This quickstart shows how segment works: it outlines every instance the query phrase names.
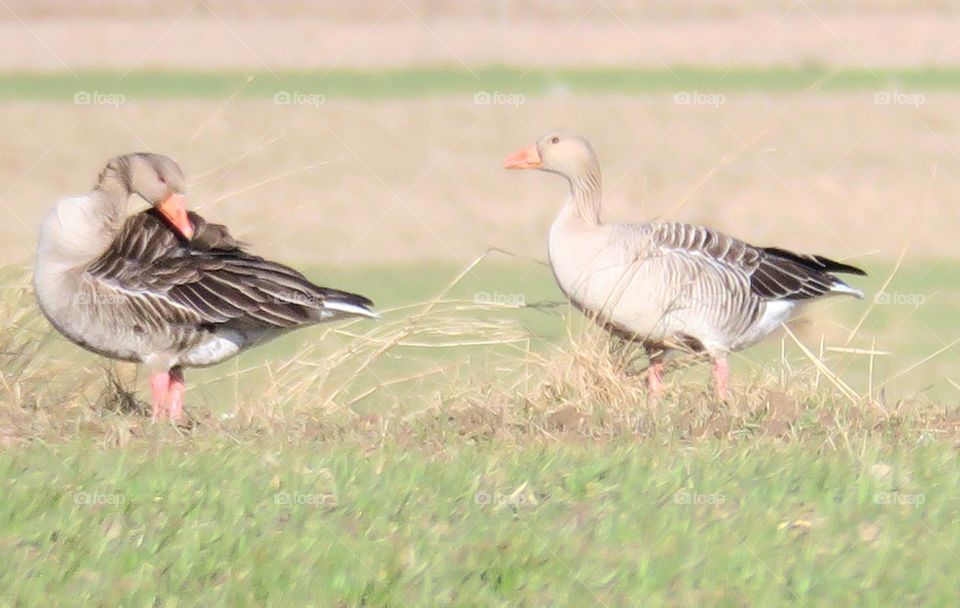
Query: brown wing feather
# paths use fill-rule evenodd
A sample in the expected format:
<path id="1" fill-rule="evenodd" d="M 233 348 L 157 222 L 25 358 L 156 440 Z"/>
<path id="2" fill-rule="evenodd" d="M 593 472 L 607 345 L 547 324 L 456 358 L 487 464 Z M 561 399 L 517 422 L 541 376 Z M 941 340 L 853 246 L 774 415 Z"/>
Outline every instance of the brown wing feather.
<path id="1" fill-rule="evenodd" d="M 176 234 L 157 213 L 149 210 L 129 218 L 107 252 L 88 267 L 88 273 L 134 298 L 149 299 L 155 312 L 168 322 L 182 321 L 185 315 L 203 324 L 235 323 L 290 328 L 341 315 L 326 308 L 327 302 L 336 301 L 364 308 L 373 304 L 365 297 L 315 285 L 298 271 L 248 253 L 223 225 L 208 223 L 195 213 L 189 214 L 196 231 L 189 244 Z"/>

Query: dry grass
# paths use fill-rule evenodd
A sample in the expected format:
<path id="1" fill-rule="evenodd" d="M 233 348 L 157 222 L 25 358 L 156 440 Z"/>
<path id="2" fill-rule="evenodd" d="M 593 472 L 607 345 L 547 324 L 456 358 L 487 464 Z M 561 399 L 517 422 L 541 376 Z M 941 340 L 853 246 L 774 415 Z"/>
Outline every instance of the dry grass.
<path id="1" fill-rule="evenodd" d="M 191 190 L 203 213 L 231 225 L 260 252 L 283 259 L 393 262 L 439 258 L 467 260 L 493 243 L 539 258 L 545 229 L 563 193 L 561 182 L 542 175 L 503 175 L 499 156 L 538 135 L 534 128 L 573 115 L 593 139 L 607 167 L 607 217 L 614 221 L 667 215 L 717 226 L 749 239 L 856 259 L 874 251 L 885 260 L 919 253 L 949 258 L 958 254 L 952 222 L 958 185 L 951 149 L 960 139 L 950 117 L 958 103 L 953 95 L 931 95 L 921 109 L 881 107 L 855 95 L 833 95 L 812 99 L 738 96 L 716 109 L 682 107 L 658 98 L 540 100 L 519 108 L 481 108 L 463 100 L 343 103 L 317 108 L 282 108 L 250 100 L 223 107 L 203 102 L 152 102 L 116 109 L 27 104 L 0 105 L 0 115 L 15 123 L 37 123 L 34 133 L 12 136 L 0 173 L 10 184 L 3 200 L 23 224 L 7 230 L 0 251 L 21 260 L 33 246 L 32 225 L 48 202 L 89 182 L 100 161 L 118 150 L 145 147 L 173 153 L 192 174 Z M 0 410 L 0 437 L 4 443 L 89 437 L 118 445 L 170 431 L 171 438 L 216 433 L 237 437 L 273 436 L 437 446 L 453 441 L 636 438 L 670 441 L 759 438 L 849 448 L 870 437 L 909 442 L 933 438 L 956 441 L 958 418 L 953 409 L 921 397 L 888 401 L 884 385 L 956 346 L 949 342 L 874 384 L 874 350 L 858 335 L 863 323 L 834 327 L 832 337 L 850 351 L 826 362 L 823 347 L 803 350 L 799 339 L 786 344 L 805 355 L 804 366 L 757 367 L 732 404 L 717 404 L 696 372 L 675 375 L 670 394 L 658 404 L 649 403 L 640 377 L 611 352 L 606 336 L 593 329 L 572 334 L 546 351 L 530 347 L 530 336 L 508 313 L 440 294 L 437 299 L 388 313 L 387 321 L 372 327 L 349 324 L 325 328 L 315 344 L 282 362 L 234 372 L 238 380 L 233 416 L 222 418 L 195 407 L 193 428 L 159 430 L 145 422 L 130 369 L 98 366 L 78 368 L 70 354 L 59 359 L 48 325 L 38 315 L 23 280 L 4 292 L 0 385 L 7 406 Z M 847 379 L 847 366 L 869 357 L 870 389 L 857 393 Z M 407 359 L 411 350 L 449 353 L 448 359 L 425 359 L 384 375 L 380 363 Z M 825 126 L 815 138 L 807 131 L 810 124 Z M 88 163 L 75 162 L 82 142 Z M 630 150 L 624 157 L 604 152 Z"/>
<path id="2" fill-rule="evenodd" d="M 458 443 L 493 442 L 523 445 L 533 441 L 605 441 L 625 438 L 670 443 L 713 439 L 760 442 L 803 442 L 819 448 L 853 450 L 874 439 L 888 446 L 934 440 L 960 442 L 960 411 L 923 398 L 888 401 L 881 386 L 859 395 L 822 358 L 802 345 L 788 328 L 784 343 L 795 343 L 807 359 L 803 366 L 786 362 L 767 368 L 757 367 L 728 403 L 719 403 L 697 369 L 672 374 L 664 397 L 650 401 L 642 376 L 643 361 L 635 348 L 616 343 L 592 326 L 569 330 L 568 338 L 544 350 L 531 348 L 531 335 L 511 316 L 509 308 L 450 299 L 448 293 L 482 258 L 477 259 L 433 300 L 385 312 L 386 320 L 378 324 L 349 323 L 326 327 L 318 340 L 289 359 L 235 372 L 238 377 L 261 374 L 237 391 L 233 414 L 216 416 L 202 406 L 189 409 L 190 423 L 183 428 L 151 425 L 135 377 L 109 364 L 78 368 L 70 357 L 58 358 L 52 331 L 37 312 L 25 281 L 6 290 L 2 305 L 0 387 L 4 392 L 0 409 L 0 440 L 5 446 L 25 441 L 57 442 L 84 439 L 120 446 L 139 441 L 189 441 L 194 435 L 221 435 L 241 441 L 265 437 L 287 441 L 344 441 L 374 448 L 387 442 L 413 449 L 440 450 Z M 378 365 L 419 349 L 440 351 L 447 355 L 386 376 Z M 359 407 L 373 396 L 380 405 L 374 409 Z M 690 367 L 694 360 L 679 358 L 673 367 Z M 864 357 L 863 350 L 848 349 L 850 357 Z M 321 346 L 339 339 L 342 345 L 331 349 Z"/>
<path id="3" fill-rule="evenodd" d="M 790 95 L 730 95 L 719 109 L 674 105 L 669 95 L 598 99 L 593 97 L 532 99 L 519 108 L 474 105 L 470 99 L 359 102 L 332 100 L 320 108 L 276 106 L 267 101 L 202 101 L 130 103 L 118 109 L 50 103 L 0 104 L 0 123 L 34 125 L 10 132 L 0 156 L 1 201 L 12 219 L 0 227 L 0 255 L 9 260 L 28 260 L 35 245 L 35 227 L 45 209 L 62 196 L 86 191 L 104 160 L 121 151 L 144 149 L 168 153 L 181 162 L 190 180 L 190 202 L 211 219 L 224 223 L 266 256 L 315 266 L 447 259 L 464 265 L 492 245 L 542 259 L 546 232 L 565 194 L 561 180 L 542 174 L 509 174 L 500 167 L 504 156 L 555 127 L 578 131 L 592 138 L 605 171 L 605 218 L 609 221 L 640 221 L 665 216 L 687 201 L 671 218 L 707 224 L 758 244 L 775 244 L 847 260 L 894 260 L 911 240 L 910 257 L 960 257 L 955 231 L 960 193 L 960 97 L 930 92 L 921 108 L 874 105 L 866 92 L 801 98 Z M 722 169 L 713 173 L 720 160 L 731 158 Z"/>

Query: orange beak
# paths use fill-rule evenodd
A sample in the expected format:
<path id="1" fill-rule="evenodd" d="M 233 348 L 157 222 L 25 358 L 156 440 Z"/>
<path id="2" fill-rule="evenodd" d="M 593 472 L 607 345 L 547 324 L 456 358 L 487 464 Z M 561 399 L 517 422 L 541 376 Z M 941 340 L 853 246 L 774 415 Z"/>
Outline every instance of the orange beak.
<path id="1" fill-rule="evenodd" d="M 157 206 L 158 211 L 189 241 L 194 233 L 194 229 L 188 217 L 185 198 L 183 194 L 175 193 L 171 193 L 162 201 Z"/>
<path id="2" fill-rule="evenodd" d="M 508 157 L 504 163 L 504 167 L 508 169 L 523 169 L 538 168 L 542 166 L 542 162 L 539 153 L 535 144 L 520 150 Z"/>

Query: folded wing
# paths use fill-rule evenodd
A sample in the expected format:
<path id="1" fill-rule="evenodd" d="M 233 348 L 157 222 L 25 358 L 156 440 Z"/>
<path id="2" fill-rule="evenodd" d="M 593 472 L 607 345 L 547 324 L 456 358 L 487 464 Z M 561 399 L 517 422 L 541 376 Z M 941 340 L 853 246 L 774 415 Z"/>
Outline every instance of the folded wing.
<path id="1" fill-rule="evenodd" d="M 273 327 L 283 329 L 354 315 L 375 317 L 371 301 L 363 296 L 314 285 L 299 271 L 245 252 L 242 244 L 232 237 L 225 226 L 208 223 L 195 213 L 189 214 L 196 232 L 188 244 L 171 230 L 159 215 L 149 210 L 128 219 L 109 249 L 86 270 L 92 277 L 115 290 L 119 297 L 128 297 L 132 307 L 153 322 L 182 323 L 188 320 L 199 324 Z"/>
<path id="2" fill-rule="evenodd" d="M 837 278 L 834 273 L 866 275 L 861 269 L 820 256 L 798 254 L 775 247 L 756 247 L 722 233 L 700 226 L 677 223 L 652 224 L 652 239 L 658 247 L 674 254 L 686 256 L 706 262 L 716 269 L 733 277 L 748 278 L 751 292 L 765 300 L 783 300 L 790 301 L 811 299 L 831 294 L 847 294 L 862 298 L 863 293 Z"/>

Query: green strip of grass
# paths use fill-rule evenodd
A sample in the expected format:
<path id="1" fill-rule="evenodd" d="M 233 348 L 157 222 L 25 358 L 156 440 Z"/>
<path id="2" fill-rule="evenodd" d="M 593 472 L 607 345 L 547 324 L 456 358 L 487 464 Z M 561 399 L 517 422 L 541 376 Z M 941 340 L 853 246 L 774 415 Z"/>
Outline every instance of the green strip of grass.
<path id="1" fill-rule="evenodd" d="M 861 452 L 820 454 L 798 447 L 771 450 L 703 443 L 696 449 L 627 443 L 513 448 L 491 444 L 450 447 L 438 454 L 396 445 L 360 446 L 268 443 L 256 445 L 200 440 L 151 449 L 101 450 L 81 442 L 52 448 L 40 445 L 0 454 L 0 475 L 6 487 L 0 506 L 0 546 L 5 558 L 0 574 L 0 603 L 15 605 L 173 605 L 178 598 L 192 605 L 426 606 L 433 605 L 625 606 L 630 605 L 950 605 L 956 598 L 955 563 L 960 544 L 956 522 L 959 480 L 956 453 L 937 444 L 906 453 Z M 158 434 L 173 436 L 172 428 L 157 427 Z"/>
<path id="2" fill-rule="evenodd" d="M 504 66 L 491 66 L 472 70 L 449 67 L 358 71 L 354 70 L 258 72 L 180 72 L 168 71 L 53 73 L 0 73 L 0 100 L 47 100 L 73 102 L 76 95 L 82 101 L 82 94 L 121 95 L 126 99 L 199 98 L 220 98 L 235 95 L 246 98 L 271 98 L 279 92 L 321 96 L 325 98 L 378 98 L 487 93 L 540 95 L 563 89 L 578 93 L 607 93 L 630 94 L 686 91 L 721 92 L 763 91 L 798 92 L 813 89 L 825 91 L 960 91 L 960 68 L 908 69 L 866 68 L 834 70 L 823 67 L 721 68 L 681 67 L 658 69 L 626 68 L 576 69 L 526 69 Z"/>

